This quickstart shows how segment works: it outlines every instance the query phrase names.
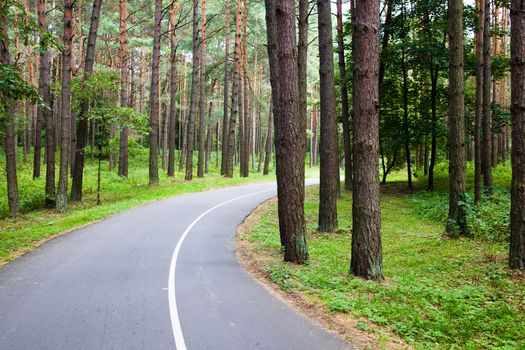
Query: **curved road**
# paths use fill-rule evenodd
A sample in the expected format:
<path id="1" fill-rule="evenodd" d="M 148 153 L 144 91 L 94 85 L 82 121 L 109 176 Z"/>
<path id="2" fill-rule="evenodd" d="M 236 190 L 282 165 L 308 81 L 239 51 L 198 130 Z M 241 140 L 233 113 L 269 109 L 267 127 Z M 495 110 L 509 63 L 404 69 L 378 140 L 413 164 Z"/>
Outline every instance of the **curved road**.
<path id="1" fill-rule="evenodd" d="M 176 197 L 129 210 L 50 241 L 39 248 L 0 268 L 0 349 L 40 350 L 49 349 L 121 349 L 234 350 L 271 349 L 330 350 L 349 349 L 348 345 L 316 323 L 306 318 L 273 296 L 238 265 L 234 250 L 235 229 L 256 205 L 275 195 L 275 184 L 258 184 L 230 188 Z"/>

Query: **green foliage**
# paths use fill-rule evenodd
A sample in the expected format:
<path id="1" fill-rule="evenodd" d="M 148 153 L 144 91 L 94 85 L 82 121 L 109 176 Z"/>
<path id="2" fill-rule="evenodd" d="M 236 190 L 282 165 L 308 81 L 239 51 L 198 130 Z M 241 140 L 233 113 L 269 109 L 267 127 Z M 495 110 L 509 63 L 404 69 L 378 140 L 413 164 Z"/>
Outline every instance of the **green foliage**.
<path id="1" fill-rule="evenodd" d="M 463 204 L 467 214 L 467 224 L 470 234 L 476 237 L 493 242 L 508 242 L 510 234 L 510 199 L 508 187 L 510 183 L 511 171 L 509 164 L 504 164 L 497 167 L 493 172 L 494 182 L 494 192 L 491 197 L 484 195 L 480 204 L 475 206 L 472 193 L 472 181 L 469 182 L 469 193 L 466 194 L 466 202 Z M 438 185 L 436 191 L 432 192 L 421 191 L 413 195 L 412 199 L 418 216 L 438 222 L 446 223 L 448 214 L 448 195 L 446 184 L 448 180 L 448 176 L 447 171 L 448 167 L 447 163 L 441 163 L 436 167 L 435 180 Z M 472 179 L 474 170 L 471 163 L 468 168 L 468 179 Z"/>

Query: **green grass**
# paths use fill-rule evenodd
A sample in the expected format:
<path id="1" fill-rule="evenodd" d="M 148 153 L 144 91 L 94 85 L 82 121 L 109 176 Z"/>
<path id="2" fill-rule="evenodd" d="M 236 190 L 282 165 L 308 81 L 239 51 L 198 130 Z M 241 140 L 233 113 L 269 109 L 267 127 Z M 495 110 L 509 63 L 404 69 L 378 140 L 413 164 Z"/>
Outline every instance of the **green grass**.
<path id="1" fill-rule="evenodd" d="M 125 179 L 118 176 L 116 170 L 109 172 L 107 160 L 102 163 L 101 205 L 96 205 L 96 187 L 97 163 L 88 161 L 84 175 L 84 195 L 82 203 L 72 203 L 67 213 L 60 214 L 53 210 L 44 208 L 45 165 L 42 169 L 43 178 L 32 180 L 32 156 L 28 155 L 28 161 L 24 162 L 20 153 L 18 164 L 18 174 L 21 204 L 23 216 L 13 219 L 7 217 L 7 185 L 5 180 L 5 156 L 0 154 L 0 194 L 0 264 L 13 258 L 20 252 L 32 249 L 42 240 L 67 230 L 75 228 L 125 210 L 151 201 L 181 194 L 262 181 L 271 181 L 275 179 L 275 175 L 265 176 L 252 171 L 249 178 L 240 178 L 236 169 L 234 179 L 222 178 L 215 167 L 215 157 L 210 162 L 210 173 L 200 179 L 196 177 L 196 167 L 194 181 L 185 182 L 183 173 L 177 172 L 174 178 L 168 178 L 163 170 L 159 168 L 160 184 L 156 186 L 148 186 L 148 151 L 136 146 L 130 149 L 129 178 Z M 315 177 L 315 168 L 309 173 Z"/>
<path id="2" fill-rule="evenodd" d="M 326 309 L 335 314 L 347 314 L 351 317 L 363 319 L 358 328 L 371 332 L 378 332 L 381 339 L 381 329 L 392 331 L 417 349 L 525 349 L 525 280 L 507 269 L 507 243 L 478 239 L 448 239 L 443 236 L 444 227 L 442 221 L 427 218 L 418 213 L 420 206 L 406 190 L 404 183 L 393 183 L 383 188 L 382 205 L 383 257 L 386 281 L 382 284 L 349 276 L 351 241 L 351 195 L 345 192 L 338 203 L 340 230 L 333 234 L 322 234 L 317 231 L 318 188 L 312 188 L 307 191 L 306 210 L 310 264 L 304 267 L 282 263 L 279 242 L 276 205 L 272 206 L 248 232 L 245 239 L 253 243 L 252 249 L 265 255 L 265 265 L 269 279 L 285 291 L 298 291 L 315 300 L 320 300 Z"/>

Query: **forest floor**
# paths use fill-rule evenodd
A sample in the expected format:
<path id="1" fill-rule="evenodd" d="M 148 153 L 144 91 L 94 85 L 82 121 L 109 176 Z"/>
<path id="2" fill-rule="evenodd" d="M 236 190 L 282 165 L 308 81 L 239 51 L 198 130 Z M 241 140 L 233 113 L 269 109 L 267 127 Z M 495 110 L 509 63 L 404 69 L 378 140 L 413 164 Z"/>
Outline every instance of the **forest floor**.
<path id="1" fill-rule="evenodd" d="M 340 229 L 334 233 L 326 234 L 317 232 L 318 187 L 308 188 L 305 208 L 310 256 L 310 264 L 302 266 L 283 263 L 279 240 L 276 201 L 270 201 L 255 210 L 239 229 L 238 252 L 240 262 L 255 276 L 305 312 L 359 348 L 371 349 L 409 347 L 417 349 L 525 349 L 525 275 L 509 271 L 507 267 L 508 244 L 503 240 L 487 239 L 483 236 L 472 239 L 451 239 L 444 237 L 444 223 L 436 213 L 446 209 L 446 181 L 439 179 L 435 195 L 425 194 L 423 182 L 415 182 L 416 190 L 408 190 L 405 182 L 391 182 L 382 187 L 382 219 L 384 283 L 376 283 L 349 276 L 351 244 L 351 193 L 343 193 L 338 203 Z M 503 201 L 498 210 L 505 210 L 507 202 Z M 497 204 L 491 203 L 492 211 Z"/>
<path id="2" fill-rule="evenodd" d="M 130 159 L 129 170 L 129 177 L 125 179 L 117 175 L 117 170 L 109 171 L 107 159 L 102 164 L 101 189 L 101 205 L 96 204 L 97 174 L 97 163 L 92 161 L 87 162 L 84 174 L 84 193 L 82 202 L 71 202 L 68 212 L 61 214 L 52 209 L 44 209 L 45 165 L 41 168 L 42 178 L 32 180 L 32 154 L 27 156 L 28 161 L 23 161 L 20 155 L 18 165 L 18 173 L 21 207 L 23 215 L 14 219 L 7 217 L 7 185 L 5 179 L 5 162 L 0 164 L 0 225 L 0 265 L 1 265 L 40 245 L 44 242 L 58 235 L 117 213 L 149 202 L 177 195 L 257 182 L 276 180 L 274 175 L 264 176 L 260 173 L 251 172 L 249 178 L 240 178 L 237 170 L 233 179 L 223 178 L 215 166 L 215 157 L 211 157 L 209 173 L 203 178 L 196 178 L 196 168 L 194 178 L 191 182 L 185 181 L 183 172 L 176 172 L 175 177 L 169 178 L 164 170 L 159 169 L 160 183 L 156 186 L 148 186 L 148 153 L 137 149 Z M 318 170 L 312 169 L 309 176 L 316 177 Z M 0 159 L 5 159 L 2 153 Z"/>

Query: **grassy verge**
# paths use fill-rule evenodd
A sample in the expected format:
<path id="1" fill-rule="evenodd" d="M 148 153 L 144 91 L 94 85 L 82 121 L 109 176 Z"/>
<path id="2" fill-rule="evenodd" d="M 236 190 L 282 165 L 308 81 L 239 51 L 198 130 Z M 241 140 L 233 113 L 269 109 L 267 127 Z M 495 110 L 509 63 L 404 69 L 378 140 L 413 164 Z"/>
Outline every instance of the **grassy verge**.
<path id="1" fill-rule="evenodd" d="M 148 186 L 148 171 L 147 152 L 136 149 L 130 160 L 129 178 L 125 179 L 118 176 L 115 171 L 109 172 L 107 161 L 103 163 L 102 172 L 102 205 L 96 205 L 96 186 L 97 166 L 96 162 L 88 162 L 85 170 L 84 181 L 84 195 L 82 203 L 72 203 L 68 213 L 60 214 L 53 210 L 43 208 L 44 196 L 45 176 L 37 180 L 32 180 L 32 162 L 19 161 L 18 171 L 21 205 L 24 216 L 15 219 L 7 218 L 7 191 L 5 181 L 0 181 L 0 264 L 4 263 L 37 246 L 47 239 L 65 231 L 70 230 L 119 212 L 151 201 L 181 194 L 202 191 L 217 188 L 264 181 L 271 181 L 275 179 L 274 175 L 263 176 L 259 173 L 252 172 L 249 178 L 240 178 L 237 170 L 234 179 L 223 178 L 219 175 L 214 163 L 214 156 L 210 162 L 210 172 L 202 179 L 196 178 L 190 182 L 184 181 L 182 173 L 177 172 L 174 178 L 168 178 L 163 171 L 159 169 L 160 179 L 160 184 L 156 186 Z M 4 164 L 0 164 L 0 178 L 5 179 L 5 169 Z M 45 165 L 41 172 L 45 175 Z M 315 169 L 310 174 L 315 177 Z"/>
<path id="2" fill-rule="evenodd" d="M 447 239 L 443 237 L 443 223 L 418 215 L 419 205 L 405 189 L 406 184 L 390 184 L 383 188 L 382 209 L 384 271 L 387 281 L 381 284 L 351 277 L 348 273 L 350 260 L 351 194 L 344 193 L 338 204 L 341 230 L 333 234 L 320 234 L 317 230 L 318 189 L 314 188 L 307 190 L 306 212 L 311 263 L 300 267 L 282 263 L 279 243 L 276 204 L 268 205 L 248 227 L 241 239 L 257 257 L 258 263 L 268 281 L 290 295 L 298 293 L 313 306 L 317 305 L 335 318 L 355 319 L 354 326 L 373 335 L 387 348 L 392 333 L 402 338 L 406 343 L 417 349 L 525 349 L 525 278 L 507 270 L 507 243 L 478 239 Z"/>

